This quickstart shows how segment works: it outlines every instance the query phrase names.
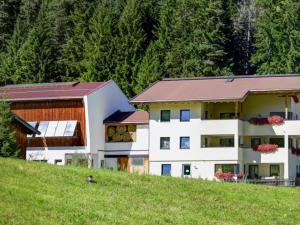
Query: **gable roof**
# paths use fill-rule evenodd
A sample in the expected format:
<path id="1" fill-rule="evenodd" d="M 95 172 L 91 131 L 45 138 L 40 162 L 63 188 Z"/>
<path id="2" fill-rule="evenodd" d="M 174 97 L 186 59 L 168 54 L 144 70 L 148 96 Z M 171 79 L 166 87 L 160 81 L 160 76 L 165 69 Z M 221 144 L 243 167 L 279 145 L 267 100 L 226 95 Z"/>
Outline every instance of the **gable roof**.
<path id="1" fill-rule="evenodd" d="M 300 75 L 279 75 L 265 76 L 251 75 L 253 76 L 215 77 L 191 78 L 165 79 L 157 82 L 129 101 L 132 103 L 142 103 L 165 102 L 192 101 L 230 101 L 234 100 L 239 101 L 243 101 L 249 93 L 257 92 L 261 93 L 276 92 L 300 92 Z"/>
<path id="2" fill-rule="evenodd" d="M 103 123 L 106 124 L 112 123 L 115 124 L 148 124 L 149 122 L 149 113 L 146 111 L 138 111 L 126 112 L 116 111 L 104 120 Z"/>
<path id="3" fill-rule="evenodd" d="M 93 82 L 87 83 L 71 82 L 51 83 L 31 84 L 9 85 L 0 87 L 0 97 L 3 96 L 5 100 L 12 101 L 26 101 L 45 100 L 68 99 L 81 99 L 85 96 L 101 88 L 111 81 L 105 82 Z"/>

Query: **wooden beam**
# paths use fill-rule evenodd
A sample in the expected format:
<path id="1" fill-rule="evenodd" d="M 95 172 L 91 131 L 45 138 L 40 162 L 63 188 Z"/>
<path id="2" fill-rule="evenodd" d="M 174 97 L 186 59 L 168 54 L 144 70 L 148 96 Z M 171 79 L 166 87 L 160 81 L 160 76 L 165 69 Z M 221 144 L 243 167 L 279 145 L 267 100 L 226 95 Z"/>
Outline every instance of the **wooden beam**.
<path id="1" fill-rule="evenodd" d="M 235 102 L 235 117 L 237 120 L 238 116 L 238 106 L 239 102 Z"/>
<path id="2" fill-rule="evenodd" d="M 285 118 L 287 121 L 288 117 L 288 98 L 289 97 L 285 96 Z"/>

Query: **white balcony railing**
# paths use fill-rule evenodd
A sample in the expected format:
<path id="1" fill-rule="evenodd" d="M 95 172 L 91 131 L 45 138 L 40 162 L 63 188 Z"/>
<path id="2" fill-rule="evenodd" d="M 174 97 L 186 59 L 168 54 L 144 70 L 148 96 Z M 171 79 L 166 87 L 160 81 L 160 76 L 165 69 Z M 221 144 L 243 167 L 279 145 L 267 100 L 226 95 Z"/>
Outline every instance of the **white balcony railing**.
<path id="1" fill-rule="evenodd" d="M 241 124 L 241 121 L 237 119 L 225 119 L 220 120 L 214 119 L 216 120 L 203 120 L 201 121 L 200 132 L 202 134 L 208 135 L 231 134 L 237 134 L 239 131 L 239 124 Z"/>
<path id="2" fill-rule="evenodd" d="M 288 150 L 285 148 L 278 148 L 276 151 L 267 153 L 254 151 L 250 148 L 239 148 L 243 151 L 243 155 L 244 163 L 281 163 L 287 161 L 288 157 Z"/>

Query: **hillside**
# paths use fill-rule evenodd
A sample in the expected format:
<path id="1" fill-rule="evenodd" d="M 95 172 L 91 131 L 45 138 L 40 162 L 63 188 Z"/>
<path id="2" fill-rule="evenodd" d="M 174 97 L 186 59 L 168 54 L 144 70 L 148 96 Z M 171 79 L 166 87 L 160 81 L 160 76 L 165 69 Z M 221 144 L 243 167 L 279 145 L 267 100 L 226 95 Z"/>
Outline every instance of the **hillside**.
<path id="1" fill-rule="evenodd" d="M 91 169 L 70 167 L 63 167 L 34 162 L 0 158 L 0 224 L 124 224 L 299 224 L 300 218 L 300 189 L 294 188 L 257 186 L 242 184 L 228 184 L 197 180 L 162 177 L 132 175 L 120 172 L 114 172 L 105 170 L 99 171 Z M 85 184 L 86 175 L 93 175 L 97 183 L 90 185 Z"/>
<path id="2" fill-rule="evenodd" d="M 158 79 L 173 77 L 214 76 L 219 75 L 299 73 L 300 47 L 300 1 L 290 0 L 279 1 L 261 0 L 216 0 L 212 1 L 202 0 L 120 0 L 116 1 L 102 0 L 7 0 L 0 3 L 0 84 L 10 84 L 70 81 L 102 81 L 112 79 L 118 84 L 128 97 L 132 97 Z"/>

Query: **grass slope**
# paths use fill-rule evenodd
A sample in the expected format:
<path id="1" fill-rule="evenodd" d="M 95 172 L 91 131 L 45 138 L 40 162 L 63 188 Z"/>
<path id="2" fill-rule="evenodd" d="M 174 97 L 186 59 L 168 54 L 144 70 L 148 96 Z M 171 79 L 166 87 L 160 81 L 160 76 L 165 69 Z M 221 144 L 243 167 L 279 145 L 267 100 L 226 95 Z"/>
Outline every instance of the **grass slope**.
<path id="1" fill-rule="evenodd" d="M 233 184 L 166 177 L 143 176 L 103 170 L 99 171 L 85 168 L 54 166 L 41 163 L 18 160 L 0 158 L 0 224 L 79 224 L 210 224 L 300 224 L 300 188 L 281 188 L 240 184 Z M 92 174 L 98 183 L 90 185 L 85 184 L 85 176 Z"/>

